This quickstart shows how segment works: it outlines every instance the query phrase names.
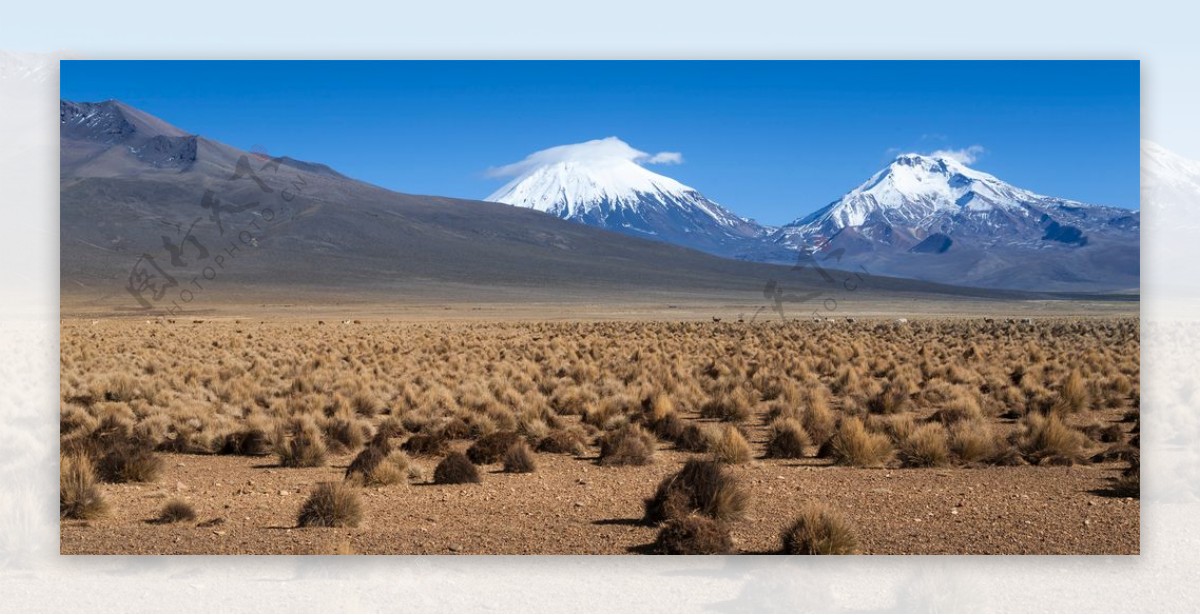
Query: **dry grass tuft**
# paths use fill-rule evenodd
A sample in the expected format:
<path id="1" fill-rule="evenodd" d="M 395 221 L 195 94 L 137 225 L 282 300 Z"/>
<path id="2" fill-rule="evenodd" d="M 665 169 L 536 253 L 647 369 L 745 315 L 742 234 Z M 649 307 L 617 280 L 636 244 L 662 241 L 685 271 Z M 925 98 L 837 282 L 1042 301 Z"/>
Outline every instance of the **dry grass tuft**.
<path id="1" fill-rule="evenodd" d="M 899 449 L 899 457 L 902 464 L 906 467 L 934 467 L 943 466 L 948 463 L 950 455 L 947 432 L 944 426 L 938 423 L 928 423 L 916 428 L 901 441 Z"/>
<path id="2" fill-rule="evenodd" d="M 670 416 L 676 415 L 675 404 L 671 397 L 665 393 L 660 392 L 648 398 L 643 403 L 643 407 L 645 408 L 646 422 L 651 425 L 656 425 L 664 421 Z"/>
<path id="3" fill-rule="evenodd" d="M 1099 443 L 1111 444 L 1121 441 L 1124 435 L 1124 431 L 1119 424 L 1110 424 L 1106 426 L 1100 423 L 1093 423 L 1083 428 L 1082 431 L 1089 439 Z"/>
<path id="4" fill-rule="evenodd" d="M 965 393 L 958 393 L 945 403 L 941 410 L 934 414 L 934 418 L 948 426 L 961 421 L 972 421 L 983 420 L 984 415 L 977 398 L 973 395 Z"/>
<path id="5" fill-rule="evenodd" d="M 275 444 L 276 453 L 279 458 L 279 465 L 285 467 L 319 467 L 325 465 L 327 449 L 324 442 L 321 430 L 311 416 L 303 415 L 293 418 L 285 423 L 280 424 L 276 431 Z"/>
<path id="6" fill-rule="evenodd" d="M 366 474 L 363 483 L 368 486 L 384 486 L 405 483 L 415 472 L 419 474 L 419 470 L 414 467 L 406 454 L 397 450 L 391 452 L 370 472 Z"/>
<path id="7" fill-rule="evenodd" d="M 893 382 L 889 382 L 882 390 L 867 400 L 867 411 L 874 414 L 894 414 L 905 412 L 910 407 L 910 396 L 904 384 Z"/>
<path id="8" fill-rule="evenodd" d="M 344 410 L 322 422 L 327 445 L 330 451 L 336 454 L 340 454 L 356 450 L 362 446 L 370 433 L 370 427 L 368 423 L 356 417 L 348 410 Z"/>
<path id="9" fill-rule="evenodd" d="M 500 462 L 504 456 L 513 446 L 522 441 L 520 435 L 514 431 L 497 431 L 481 438 L 468 448 L 466 454 L 472 463 L 482 465 Z"/>
<path id="10" fill-rule="evenodd" d="M 802 425 L 814 442 L 823 443 L 830 439 L 837 428 L 837 418 L 828 405 L 828 401 L 822 388 L 809 389 L 805 397 L 805 406 L 801 416 Z"/>
<path id="11" fill-rule="evenodd" d="M 981 463 L 995 458 L 1002 448 L 1002 444 L 991 425 L 982 420 L 959 421 L 950 427 L 950 447 L 953 454 L 960 462 L 968 464 Z"/>
<path id="12" fill-rule="evenodd" d="M 861 467 L 873 467 L 885 465 L 891 458 L 893 451 L 892 444 L 886 435 L 869 432 L 861 420 L 855 417 L 845 418 L 829 443 L 828 452 L 836 464 Z"/>
<path id="13" fill-rule="evenodd" d="M 806 448 L 812 444 L 807 433 L 798 421 L 791 419 L 779 419 L 772 424 L 770 438 L 767 445 L 766 456 L 770 458 L 787 459 L 797 459 L 804 457 Z"/>
<path id="14" fill-rule="evenodd" d="M 628 424 L 607 433 L 601 439 L 599 464 L 605 466 L 647 465 L 653 461 L 656 443 L 655 437 L 636 425 Z"/>
<path id="15" fill-rule="evenodd" d="M 321 482 L 301 507 L 297 521 L 298 527 L 358 527 L 362 520 L 363 513 L 359 494 L 350 486 L 343 483 Z"/>
<path id="16" fill-rule="evenodd" d="M 360 482 L 364 481 L 366 476 L 382 463 L 387 454 L 383 447 L 379 446 L 368 446 L 361 451 L 351 462 L 347 468 L 345 475 L 346 480 L 352 479 L 356 477 Z"/>
<path id="17" fill-rule="evenodd" d="M 1075 369 L 1070 372 L 1061 385 L 1058 392 L 1058 399 L 1052 408 L 1053 412 L 1061 414 L 1074 414 L 1082 412 L 1087 409 L 1089 398 L 1087 386 L 1079 370 Z"/>
<path id="18" fill-rule="evenodd" d="M 741 464 L 750 461 L 752 454 L 750 445 L 740 431 L 731 425 L 725 425 L 719 438 L 713 443 L 710 451 L 716 460 L 729 464 Z"/>
<path id="19" fill-rule="evenodd" d="M 582 455 L 586 453 L 587 449 L 584 437 L 577 430 L 557 429 L 550 432 L 538 442 L 537 450 L 541 452 L 557 454 Z"/>
<path id="20" fill-rule="evenodd" d="M 134 441 L 119 441 L 111 444 L 96 463 L 96 468 L 101 479 L 105 482 L 117 483 L 134 482 L 153 482 L 160 475 L 163 465 L 162 459 L 149 449 Z"/>
<path id="21" fill-rule="evenodd" d="M 175 499 L 165 504 L 155 522 L 161 524 L 168 524 L 186 521 L 194 521 L 196 517 L 195 509 L 189 504 L 181 500 Z"/>
<path id="22" fill-rule="evenodd" d="M 402 451 L 392 450 L 386 439 L 374 441 L 360 452 L 350 464 L 345 472 L 345 479 L 354 485 L 377 486 L 384 486 L 407 482 L 411 465 L 409 458 Z"/>
<path id="23" fill-rule="evenodd" d="M 723 392 L 703 404 L 699 410 L 702 417 L 731 422 L 739 422 L 747 420 L 751 416 L 752 404 L 745 393 L 741 389 L 730 392 Z"/>
<path id="24" fill-rule="evenodd" d="M 249 427 L 225 434 L 218 453 L 228 455 L 255 456 L 263 456 L 271 453 L 271 441 L 265 430 L 257 427 Z"/>
<path id="25" fill-rule="evenodd" d="M 842 518 L 825 505 L 809 504 L 804 507 L 791 525 L 782 534 L 782 553 L 794 555 L 839 555 L 854 554 L 858 552 L 857 541 L 853 530 Z"/>
<path id="26" fill-rule="evenodd" d="M 671 555 L 703 555 L 726 554 L 732 552 L 733 546 L 729 530 L 724 524 L 709 517 L 694 514 L 681 518 L 669 519 L 658 533 L 654 546 L 655 553 Z"/>
<path id="27" fill-rule="evenodd" d="M 356 413 L 362 416 L 370 418 L 375 416 L 383 410 L 383 405 L 377 398 L 370 394 L 365 392 L 355 393 L 350 400 L 350 405 Z"/>
<path id="28" fill-rule="evenodd" d="M 508 473 L 533 473 L 536 469 L 536 463 L 535 456 L 533 452 L 525 441 L 519 441 L 512 446 L 507 452 L 504 457 L 503 462 L 504 471 Z"/>
<path id="29" fill-rule="evenodd" d="M 91 461 L 83 454 L 75 453 L 60 456 L 60 518 L 85 520 L 98 518 L 104 514 L 107 508 L 96 482 L 95 473 Z"/>
<path id="30" fill-rule="evenodd" d="M 452 452 L 443 459 L 436 467 L 434 471 L 434 484 L 455 484 L 478 483 L 482 482 L 479 471 L 466 455 L 456 452 Z"/>
<path id="31" fill-rule="evenodd" d="M 679 436 L 675 441 L 676 447 L 682 451 L 699 453 L 708 452 L 711 448 L 716 438 L 716 434 L 710 426 L 690 422 L 684 427 Z"/>
<path id="32" fill-rule="evenodd" d="M 445 454 L 449 449 L 449 443 L 443 434 L 439 432 L 433 433 L 418 433 L 408 438 L 401 446 L 402 449 L 414 455 L 427 456 L 440 456 Z"/>
<path id="33" fill-rule="evenodd" d="M 715 461 L 692 459 L 678 472 L 664 479 L 659 485 L 654 496 L 646 500 L 644 519 L 651 524 L 696 513 L 723 521 L 730 521 L 741 519 L 749 503 L 749 493 L 738 485 L 736 478 Z"/>
<path id="34" fill-rule="evenodd" d="M 1068 426 L 1056 415 L 1029 414 L 1024 418 L 1025 431 L 1020 444 L 1022 451 L 1031 462 L 1052 465 L 1068 465 L 1082 461 L 1087 457 L 1087 437 L 1081 432 Z"/>

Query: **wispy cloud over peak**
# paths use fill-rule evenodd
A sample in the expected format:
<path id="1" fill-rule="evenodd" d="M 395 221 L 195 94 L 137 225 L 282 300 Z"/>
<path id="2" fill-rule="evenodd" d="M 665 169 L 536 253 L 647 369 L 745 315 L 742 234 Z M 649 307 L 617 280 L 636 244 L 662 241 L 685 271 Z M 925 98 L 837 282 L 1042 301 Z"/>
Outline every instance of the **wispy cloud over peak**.
<path id="1" fill-rule="evenodd" d="M 578 162 L 594 164 L 625 161 L 641 164 L 680 164 L 684 161 L 680 152 L 660 152 L 652 154 L 634 148 L 617 137 L 612 136 L 602 139 L 592 140 L 580 143 L 555 146 L 532 153 L 520 161 L 488 169 L 487 175 L 493 177 L 507 177 L 516 176 L 536 168 L 563 162 Z"/>

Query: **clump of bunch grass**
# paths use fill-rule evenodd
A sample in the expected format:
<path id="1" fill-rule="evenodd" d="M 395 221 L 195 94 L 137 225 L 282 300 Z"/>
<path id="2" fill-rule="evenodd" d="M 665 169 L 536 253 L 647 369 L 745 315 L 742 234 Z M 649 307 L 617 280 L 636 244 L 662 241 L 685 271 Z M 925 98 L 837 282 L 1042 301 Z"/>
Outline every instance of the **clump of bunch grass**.
<path id="1" fill-rule="evenodd" d="M 1098 423 L 1094 423 L 1082 429 L 1082 432 L 1090 439 L 1097 442 L 1109 444 L 1118 442 L 1122 440 L 1124 435 L 1124 431 L 1119 424 L 1114 424 L 1105 425 Z"/>
<path id="2" fill-rule="evenodd" d="M 1021 450 L 1032 463 L 1058 465 L 1068 465 L 1082 461 L 1087 457 L 1087 437 L 1081 432 L 1067 425 L 1057 414 L 1043 415 L 1034 413 L 1024 417 L 1024 434 L 1020 441 Z"/>
<path id="3" fill-rule="evenodd" d="M 355 450 L 362 446 L 371 431 L 369 423 L 359 418 L 347 409 L 323 420 L 323 426 L 325 437 L 325 441 L 330 451 L 336 454 L 340 454 Z"/>
<path id="4" fill-rule="evenodd" d="M 409 437 L 401 446 L 402 449 L 414 455 L 435 457 L 443 455 L 449 450 L 449 443 L 445 435 L 438 431 L 417 433 Z"/>
<path id="5" fill-rule="evenodd" d="M 1073 369 L 1064 380 L 1059 388 L 1057 400 L 1052 407 L 1052 411 L 1059 414 L 1075 414 L 1083 411 L 1088 407 L 1089 396 L 1086 384 L 1081 373 L 1078 369 Z"/>
<path id="6" fill-rule="evenodd" d="M 536 462 L 534 453 L 525 441 L 517 441 L 505 454 L 503 461 L 503 468 L 506 473 L 533 473 L 536 469 Z"/>
<path id="7" fill-rule="evenodd" d="M 983 463 L 996 457 L 1000 452 L 1002 447 L 1000 440 L 992 428 L 987 422 L 980 420 L 972 420 L 956 422 L 949 428 L 950 444 L 951 451 L 958 461 L 968 464 Z"/>
<path id="8" fill-rule="evenodd" d="M 101 479 L 105 482 L 117 483 L 132 482 L 153 482 L 160 475 L 163 465 L 162 459 L 151 450 L 135 441 L 127 440 L 112 443 L 97 461 L 96 468 Z"/>
<path id="9" fill-rule="evenodd" d="M 162 459 L 154 452 L 154 442 L 137 434 L 129 418 L 114 411 L 99 422 L 93 431 L 85 436 L 72 438 L 64 446 L 64 452 L 86 454 L 92 461 L 96 477 L 103 482 L 115 483 L 136 482 L 152 482 L 157 478 L 163 467 Z M 127 407 L 123 412 L 132 414 Z"/>
<path id="10" fill-rule="evenodd" d="M 482 482 L 481 476 L 477 468 L 465 454 L 457 452 L 451 452 L 434 469 L 434 484 L 457 484 L 478 483 Z"/>
<path id="11" fill-rule="evenodd" d="M 813 388 L 808 390 L 804 397 L 804 408 L 801 414 L 801 422 L 805 430 L 811 437 L 814 443 L 825 443 L 835 432 L 837 425 L 836 417 L 830 408 L 823 388 Z"/>
<path id="12" fill-rule="evenodd" d="M 654 546 L 655 553 L 673 555 L 710 555 L 731 553 L 733 546 L 728 527 L 724 523 L 705 516 L 693 514 L 685 517 L 668 520 L 659 531 Z"/>
<path id="13" fill-rule="evenodd" d="M 656 523 L 675 518 L 682 518 L 692 514 L 700 514 L 722 521 L 732 521 L 742 518 L 749 502 L 749 493 L 738 484 L 737 479 L 717 462 L 710 460 L 690 459 L 680 471 L 665 478 L 659 485 L 653 497 L 646 500 L 644 506 L 644 518 L 646 522 Z"/>
<path id="14" fill-rule="evenodd" d="M 715 460 L 729 464 L 742 464 L 747 462 L 753 457 L 750 445 L 740 431 L 732 425 L 725 425 L 719 437 L 712 444 L 710 451 Z"/>
<path id="15" fill-rule="evenodd" d="M 218 453 L 226 455 L 255 456 L 269 455 L 271 449 L 271 441 L 265 430 L 257 427 L 248 427 L 225 434 L 221 442 Z"/>
<path id="16" fill-rule="evenodd" d="M 711 418 L 729 422 L 739 422 L 747 420 L 751 416 L 752 405 L 746 394 L 739 389 L 732 391 L 723 392 L 713 397 L 703 404 L 700 409 L 701 416 L 705 418 Z"/>
<path id="17" fill-rule="evenodd" d="M 344 483 L 323 482 L 318 484 L 314 491 L 301 506 L 297 521 L 298 527 L 358 527 L 363 517 L 362 506 L 359 494 L 350 486 Z"/>
<path id="18" fill-rule="evenodd" d="M 367 391 L 355 393 L 350 400 L 350 405 L 356 413 L 367 418 L 373 417 L 383 410 L 383 404 L 374 396 Z"/>
<path id="19" fill-rule="evenodd" d="M 675 440 L 676 447 L 680 450 L 688 452 L 702 453 L 710 450 L 717 435 L 711 426 L 689 422 L 682 430 L 679 435 Z"/>
<path id="20" fill-rule="evenodd" d="M 901 441 L 899 448 L 899 458 L 904 467 L 934 467 L 947 465 L 950 457 L 950 452 L 947 432 L 944 426 L 938 423 L 927 423 L 916 428 Z"/>
<path id="21" fill-rule="evenodd" d="M 874 414 L 896 414 L 906 411 L 910 404 L 910 396 L 904 384 L 893 382 L 889 382 L 877 393 L 867 399 L 867 411 Z"/>
<path id="22" fill-rule="evenodd" d="M 839 465 L 862 467 L 873 467 L 885 465 L 893 454 L 892 444 L 886 435 L 868 431 L 861 420 L 856 417 L 847 417 L 842 421 L 840 426 L 829 442 L 827 449 L 829 456 Z"/>
<path id="23" fill-rule="evenodd" d="M 799 421 L 792 419 L 779 419 L 772 423 L 770 438 L 767 445 L 766 456 L 770 458 L 787 459 L 796 459 L 804 457 L 806 448 L 812 444 L 808 435 Z"/>
<path id="24" fill-rule="evenodd" d="M 319 467 L 325 465 L 327 450 L 321 430 L 312 417 L 307 415 L 300 415 L 282 423 L 277 427 L 275 439 L 275 452 L 279 459 L 279 465 L 285 467 Z"/>
<path id="25" fill-rule="evenodd" d="M 651 423 L 651 429 L 656 436 L 666 441 L 676 441 L 682 434 L 687 425 L 675 412 L 671 412 Z"/>
<path id="26" fill-rule="evenodd" d="M 154 522 L 161 524 L 168 524 L 186 521 L 194 521 L 196 517 L 195 509 L 188 503 L 178 499 L 173 499 L 164 505 Z"/>
<path id="27" fill-rule="evenodd" d="M 468 448 L 466 454 L 472 463 L 479 464 L 489 464 L 501 461 L 504 455 L 516 444 L 521 441 L 520 435 L 514 431 L 497 431 L 481 438 Z"/>
<path id="28" fill-rule="evenodd" d="M 659 392 L 646 398 L 642 403 L 647 424 L 653 426 L 676 414 L 675 404 L 671 397 L 663 392 Z"/>
<path id="29" fill-rule="evenodd" d="M 86 520 L 98 518 L 104 514 L 107 508 L 100 491 L 96 484 L 96 478 L 92 463 L 86 455 L 79 453 L 60 455 L 60 518 Z"/>
<path id="30" fill-rule="evenodd" d="M 782 553 L 796 555 L 837 555 L 854 554 L 858 552 L 857 540 L 852 527 L 831 509 L 821 504 L 808 504 L 802 508 L 795 520 L 782 534 Z"/>
<path id="31" fill-rule="evenodd" d="M 587 449 L 584 437 L 577 430 L 567 429 L 554 429 L 538 442 L 537 448 L 539 452 L 558 454 L 581 455 L 586 453 Z"/>
<path id="32" fill-rule="evenodd" d="M 973 395 L 960 392 L 956 392 L 933 417 L 948 426 L 961 421 L 975 421 L 984 419 L 984 415 L 977 398 Z"/>
<path id="33" fill-rule="evenodd" d="M 656 440 L 652 435 L 640 427 L 632 424 L 626 424 L 621 427 L 607 433 L 601 438 L 599 464 L 605 466 L 646 465 L 653 462 Z"/>
<path id="34" fill-rule="evenodd" d="M 381 431 L 355 458 L 347 468 L 345 479 L 353 484 L 371 486 L 387 486 L 407 481 L 412 464 L 404 452 L 393 449 L 385 432 Z"/>

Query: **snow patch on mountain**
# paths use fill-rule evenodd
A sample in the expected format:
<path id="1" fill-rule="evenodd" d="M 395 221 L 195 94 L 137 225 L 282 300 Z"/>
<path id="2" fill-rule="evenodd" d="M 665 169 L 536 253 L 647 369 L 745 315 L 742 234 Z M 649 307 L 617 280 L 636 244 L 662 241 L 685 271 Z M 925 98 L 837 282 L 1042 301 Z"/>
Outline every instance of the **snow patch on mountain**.
<path id="1" fill-rule="evenodd" d="M 829 255 L 842 267 L 864 266 L 874 273 L 954 284 L 1020 289 L 1090 291 L 1136 289 L 1138 282 L 1139 212 L 1046 196 L 1008 184 L 992 175 L 968 167 L 960 160 L 964 156 L 904 154 L 842 197 L 815 212 L 781 228 L 769 239 L 774 245 L 800 251 L 816 251 Z"/>
<path id="2" fill-rule="evenodd" d="M 802 231 L 822 229 L 826 231 L 862 226 L 871 220 L 920 228 L 926 227 L 943 214 L 1002 211 L 1021 216 L 1030 214 L 1024 204 L 1051 200 L 1062 203 L 1070 203 L 1061 199 L 1053 199 L 1010 185 L 989 174 L 969 168 L 951 156 L 928 156 L 917 154 L 904 154 L 866 181 L 829 205 L 788 225 Z"/>
<path id="3" fill-rule="evenodd" d="M 503 177 L 516 175 L 511 181 L 489 196 L 485 200 L 534 209 L 567 219 L 604 225 L 611 220 L 615 226 L 656 234 L 673 230 L 687 233 L 697 231 L 693 228 L 665 229 L 656 228 L 646 215 L 681 215 L 700 225 L 707 221 L 729 231 L 735 229 L 742 235 L 745 226 L 754 224 L 737 216 L 683 183 L 645 168 L 644 164 L 677 164 L 682 162 L 682 155 L 676 152 L 648 153 L 635 149 L 615 136 L 576 144 L 558 146 L 535 152 L 521 161 L 490 170 L 489 175 Z"/>

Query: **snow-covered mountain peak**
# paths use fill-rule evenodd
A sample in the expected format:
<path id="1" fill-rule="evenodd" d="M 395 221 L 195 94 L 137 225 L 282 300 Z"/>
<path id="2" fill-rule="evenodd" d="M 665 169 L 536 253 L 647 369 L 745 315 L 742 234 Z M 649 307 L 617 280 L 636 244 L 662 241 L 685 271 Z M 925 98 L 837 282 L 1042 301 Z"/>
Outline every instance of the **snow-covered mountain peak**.
<path id="1" fill-rule="evenodd" d="M 489 196 L 486 200 L 527 207 L 566 217 L 578 215 L 607 205 L 636 211 L 646 197 L 661 202 L 670 197 L 685 197 L 690 194 L 697 194 L 695 190 L 671 178 L 652 172 L 631 159 L 613 156 L 605 158 L 570 159 L 552 162 L 529 169 Z"/>
<path id="2" fill-rule="evenodd" d="M 909 153 L 898 156 L 886 167 L 830 205 L 794 223 L 798 226 L 822 225 L 840 228 L 861 226 L 873 218 L 893 223 L 918 224 L 942 213 L 1007 211 L 1021 212 L 1023 203 L 1046 198 L 1002 181 L 994 176 L 971 168 L 950 156 L 934 156 Z"/>
<path id="3" fill-rule="evenodd" d="M 960 203 L 985 209 L 1010 206 L 1016 201 L 1039 196 L 1008 184 L 989 174 L 973 169 L 950 157 L 905 154 L 898 157 L 887 167 L 878 173 L 870 180 L 851 193 L 869 193 L 901 199 L 919 199 L 923 197 L 937 197 L 956 202 L 969 193 L 975 193 L 987 198 L 987 203 Z"/>
<path id="4" fill-rule="evenodd" d="M 514 178 L 485 200 L 534 209 L 567 219 L 641 236 L 669 237 L 682 235 L 691 240 L 721 243 L 729 236 L 758 236 L 765 232 L 762 227 L 739 217 L 685 184 L 647 169 L 646 164 L 679 164 L 683 157 L 674 151 L 650 154 L 634 148 L 616 136 L 581 143 L 557 146 L 536 152 L 516 163 L 493 169 L 490 175 Z"/>

